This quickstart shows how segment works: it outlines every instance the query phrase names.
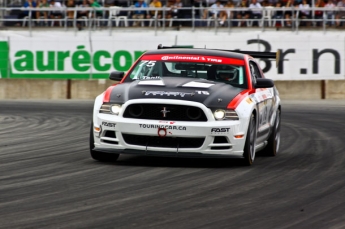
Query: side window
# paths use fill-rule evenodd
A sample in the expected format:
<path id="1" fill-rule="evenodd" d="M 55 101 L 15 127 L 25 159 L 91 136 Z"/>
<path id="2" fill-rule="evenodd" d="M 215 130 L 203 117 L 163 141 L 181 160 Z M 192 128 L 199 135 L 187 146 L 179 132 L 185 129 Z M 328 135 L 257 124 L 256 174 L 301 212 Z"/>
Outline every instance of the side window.
<path id="1" fill-rule="evenodd" d="M 256 79 L 258 78 L 262 78 L 260 71 L 257 65 L 254 61 L 250 61 L 250 70 L 253 84 L 256 84 Z"/>
<path id="2" fill-rule="evenodd" d="M 256 74 L 254 64 L 252 61 L 248 64 L 250 65 L 250 70 L 252 82 L 255 86 L 256 83 Z"/>

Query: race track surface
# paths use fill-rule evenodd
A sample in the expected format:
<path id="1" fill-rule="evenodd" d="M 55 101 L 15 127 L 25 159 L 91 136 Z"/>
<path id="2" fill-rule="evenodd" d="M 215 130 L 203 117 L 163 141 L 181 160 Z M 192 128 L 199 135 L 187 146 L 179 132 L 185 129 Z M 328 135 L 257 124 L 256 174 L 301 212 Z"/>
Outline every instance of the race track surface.
<path id="1" fill-rule="evenodd" d="M 159 229 L 166 228 L 242 228 L 268 229 L 275 228 L 345 228 L 345 101 L 283 101 L 282 114 L 282 140 L 281 151 L 275 158 L 258 156 L 251 167 L 243 166 L 238 159 L 194 159 L 129 156 L 120 156 L 118 163 L 103 163 L 92 160 L 88 150 L 88 140 L 93 101 L 25 101 L 7 100 L 0 103 L 0 228 L 155 228 Z"/>

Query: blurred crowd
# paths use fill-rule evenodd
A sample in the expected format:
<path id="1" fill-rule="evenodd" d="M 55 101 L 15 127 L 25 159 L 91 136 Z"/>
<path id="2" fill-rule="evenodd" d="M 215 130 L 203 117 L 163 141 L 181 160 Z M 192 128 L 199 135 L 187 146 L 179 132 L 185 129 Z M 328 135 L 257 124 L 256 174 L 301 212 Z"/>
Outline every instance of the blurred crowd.
<path id="1" fill-rule="evenodd" d="M 26 0 L 22 6 L 23 8 L 50 9 L 45 11 L 38 10 L 30 12 L 22 9 L 17 17 L 20 19 L 28 18 L 29 16 L 33 19 L 40 20 L 41 25 L 58 26 L 60 24 L 54 24 L 54 20 L 47 19 L 67 19 L 79 21 L 79 19 L 87 20 L 91 18 L 102 19 L 102 25 L 106 25 L 108 19 L 115 18 L 121 16 L 130 21 L 125 26 L 149 26 L 152 19 L 165 22 L 169 25 L 188 26 L 192 17 L 197 19 L 196 26 L 205 26 L 210 24 L 210 22 L 215 23 L 219 26 L 223 26 L 229 23 L 233 26 L 261 26 L 263 16 L 275 21 L 275 26 L 279 25 L 288 27 L 293 25 L 296 18 L 302 19 L 299 26 L 308 26 L 312 24 L 318 26 L 322 26 L 322 20 L 326 21 L 327 26 L 332 26 L 339 27 L 345 25 L 345 0 L 312 0 L 231 0 L 227 1 L 215 0 L 168 0 L 164 1 L 158 0 L 137 0 L 133 1 L 125 0 L 82 0 L 78 1 L 72 0 Z M 81 29 L 82 23 L 77 22 L 77 26 Z M 114 6 L 116 9 L 115 13 L 111 13 Z M 196 7 L 193 12 L 192 7 Z M 78 8 L 78 10 L 73 10 L 73 8 Z"/>

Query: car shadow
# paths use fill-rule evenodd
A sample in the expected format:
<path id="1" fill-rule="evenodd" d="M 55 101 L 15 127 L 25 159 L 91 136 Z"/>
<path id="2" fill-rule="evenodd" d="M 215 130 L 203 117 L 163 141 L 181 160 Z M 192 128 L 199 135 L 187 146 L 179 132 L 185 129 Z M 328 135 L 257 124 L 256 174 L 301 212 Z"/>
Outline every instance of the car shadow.
<path id="1" fill-rule="evenodd" d="M 192 168 L 232 168 L 241 167 L 245 166 L 243 159 L 235 158 L 186 158 L 170 157 L 148 156 L 121 155 L 118 160 L 118 161 L 110 163 L 111 162 L 102 162 L 100 163 L 112 164 L 120 166 L 134 166 L 157 167 L 171 167 Z"/>

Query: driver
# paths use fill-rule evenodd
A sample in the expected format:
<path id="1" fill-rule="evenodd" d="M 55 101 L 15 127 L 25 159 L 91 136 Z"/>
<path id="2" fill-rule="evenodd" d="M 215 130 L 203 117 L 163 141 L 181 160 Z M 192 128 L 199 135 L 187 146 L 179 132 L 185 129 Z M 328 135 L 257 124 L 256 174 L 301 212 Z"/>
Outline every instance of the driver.
<path id="1" fill-rule="evenodd" d="M 228 72 L 219 72 L 218 74 L 218 78 L 219 80 L 230 81 L 234 80 L 235 77 L 234 77 L 232 73 Z"/>

